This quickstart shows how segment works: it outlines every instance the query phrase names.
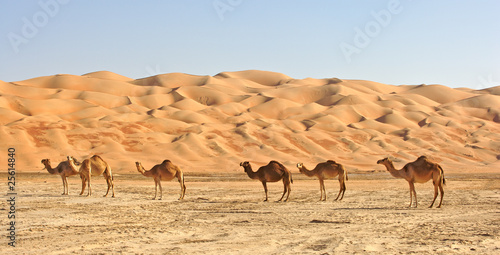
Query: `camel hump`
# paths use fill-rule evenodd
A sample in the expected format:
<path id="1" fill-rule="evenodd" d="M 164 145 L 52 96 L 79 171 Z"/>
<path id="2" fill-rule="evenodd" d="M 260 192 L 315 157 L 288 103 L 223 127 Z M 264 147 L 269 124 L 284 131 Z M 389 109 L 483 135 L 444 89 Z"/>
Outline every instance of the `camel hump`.
<path id="1" fill-rule="evenodd" d="M 333 160 L 327 160 L 327 163 L 338 164 Z"/>
<path id="2" fill-rule="evenodd" d="M 94 160 L 98 160 L 105 161 L 98 155 L 93 155 L 91 158 Z"/>
<path id="3" fill-rule="evenodd" d="M 172 162 L 169 160 L 165 160 L 161 163 L 163 164 L 167 164 Z"/>
<path id="4" fill-rule="evenodd" d="M 286 167 L 284 165 L 277 161 L 271 160 L 273 161 L 270 161 L 268 165 L 275 164 L 276 164 L 282 169 L 286 169 Z"/>
<path id="5" fill-rule="evenodd" d="M 425 161 L 423 160 L 427 161 L 429 159 L 424 155 L 420 156 L 416 161 Z"/>

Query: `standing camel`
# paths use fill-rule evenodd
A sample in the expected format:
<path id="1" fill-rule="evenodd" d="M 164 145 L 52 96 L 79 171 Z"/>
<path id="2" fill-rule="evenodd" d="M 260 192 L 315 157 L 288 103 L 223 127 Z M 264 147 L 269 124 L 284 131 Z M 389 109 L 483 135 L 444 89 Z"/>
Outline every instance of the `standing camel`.
<path id="1" fill-rule="evenodd" d="M 104 196 L 105 198 L 108 194 L 111 187 L 112 191 L 112 197 L 115 197 L 114 188 L 113 178 L 111 168 L 108 163 L 106 163 L 99 155 L 93 155 L 90 159 L 86 159 L 80 164 L 79 171 L 77 167 L 74 163 L 74 158 L 68 155 L 68 160 L 69 164 L 73 169 L 74 171 L 78 171 L 79 173 L 82 180 L 82 189 L 80 195 L 83 195 L 87 181 L 88 181 L 88 191 L 87 196 L 91 196 L 92 192 L 91 189 L 91 176 L 100 176 L 101 174 L 105 177 L 108 187 L 106 194 Z"/>
<path id="2" fill-rule="evenodd" d="M 58 164 L 57 167 L 53 168 L 52 169 L 50 159 L 42 159 L 41 162 L 45 167 L 50 174 L 58 174 L 61 176 L 63 184 L 63 191 L 62 195 L 68 195 L 69 189 L 67 179 L 67 177 L 75 175 L 79 173 L 78 171 L 74 171 L 69 165 L 69 161 L 63 161 Z M 75 162 L 78 166 L 81 163 Z"/>
<path id="3" fill-rule="evenodd" d="M 300 173 L 304 174 L 309 177 L 315 176 L 319 179 L 321 196 L 320 194 L 320 201 L 326 201 L 326 192 L 324 182 L 325 179 L 333 178 L 337 176 L 340 184 L 340 189 L 336 199 L 334 200 L 342 200 L 346 189 L 345 183 L 348 179 L 347 172 L 342 165 L 335 162 L 336 161 L 329 160 L 322 163 L 317 164 L 313 170 L 309 170 L 301 163 L 296 164 L 298 169 L 299 169 Z M 322 198 L 324 193 L 324 199 Z"/>
<path id="4" fill-rule="evenodd" d="M 154 201 L 157 196 L 158 185 L 160 188 L 160 195 L 159 200 L 163 199 L 162 198 L 162 190 L 161 181 L 169 181 L 176 177 L 181 185 L 181 194 L 179 200 L 182 200 L 184 197 L 186 188 L 184 183 L 184 179 L 182 170 L 177 166 L 173 164 L 170 160 L 165 160 L 160 164 L 156 165 L 150 170 L 146 171 L 143 167 L 140 162 L 136 162 L 136 166 L 138 171 L 143 175 L 147 177 L 153 177 L 155 184 L 155 195 L 153 199 Z"/>
<path id="5" fill-rule="evenodd" d="M 283 180 L 284 190 L 283 194 L 279 201 L 281 201 L 284 197 L 286 193 L 288 195 L 284 201 L 288 201 L 291 189 L 291 183 L 293 183 L 292 175 L 288 169 L 280 163 L 276 161 L 271 161 L 265 166 L 260 167 L 257 172 L 253 172 L 252 168 L 249 162 L 245 161 L 240 163 L 240 166 L 243 166 L 244 170 L 251 179 L 256 179 L 261 181 L 264 187 L 266 198 L 264 201 L 268 201 L 268 195 L 267 182 L 276 182 L 282 179 Z"/>
<path id="6" fill-rule="evenodd" d="M 400 170 L 396 170 L 391 160 L 387 158 L 382 159 L 377 161 L 377 164 L 381 164 L 385 166 L 392 176 L 398 178 L 402 178 L 409 182 L 410 190 L 410 203 L 409 207 L 412 207 L 412 200 L 414 195 L 415 201 L 415 208 L 418 204 L 417 201 L 417 197 L 414 185 L 414 183 L 424 183 L 432 179 L 434 187 L 434 198 L 429 208 L 433 206 L 438 194 L 438 187 L 441 193 L 440 202 L 437 208 L 441 207 L 444 194 L 443 185 L 445 185 L 445 181 L 444 172 L 442 168 L 436 163 L 431 162 L 425 156 L 421 156 L 415 161 L 407 164 Z"/>

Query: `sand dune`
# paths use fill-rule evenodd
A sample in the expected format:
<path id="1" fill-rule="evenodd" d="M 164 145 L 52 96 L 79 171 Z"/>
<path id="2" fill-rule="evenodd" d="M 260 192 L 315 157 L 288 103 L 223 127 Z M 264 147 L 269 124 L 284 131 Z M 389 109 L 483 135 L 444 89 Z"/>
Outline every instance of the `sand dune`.
<path id="1" fill-rule="evenodd" d="M 153 165 L 168 157 L 189 171 L 239 171 L 238 162 L 246 160 L 263 164 L 272 159 L 281 161 L 291 168 L 299 161 L 311 166 L 322 160 L 333 159 L 356 171 L 380 169 L 374 162 L 382 157 L 390 156 L 410 162 L 420 155 L 430 156 L 451 171 L 470 171 L 471 165 L 484 167 L 497 163 L 500 158 L 500 87 L 479 90 L 467 89 L 455 89 L 440 85 L 404 85 L 396 86 L 361 80 L 319 79 L 295 79 L 283 74 L 264 71 L 250 70 L 234 72 L 223 72 L 213 76 L 200 76 L 178 73 L 163 74 L 135 80 L 112 72 L 102 71 L 81 75 L 52 75 L 14 82 L 0 82 L 0 117 L 2 146 L 22 146 L 25 160 L 19 162 L 20 169 L 27 171 L 41 170 L 40 158 L 48 156 L 55 161 L 63 160 L 69 154 L 81 159 L 97 153 L 108 160 L 116 173 L 135 172 L 134 161 L 140 158 L 146 165 Z"/>

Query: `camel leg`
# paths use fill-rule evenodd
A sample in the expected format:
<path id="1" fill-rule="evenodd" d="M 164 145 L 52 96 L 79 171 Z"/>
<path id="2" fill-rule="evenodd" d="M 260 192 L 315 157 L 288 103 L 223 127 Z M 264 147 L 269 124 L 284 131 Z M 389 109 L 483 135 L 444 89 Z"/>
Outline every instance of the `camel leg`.
<path id="1" fill-rule="evenodd" d="M 114 185 L 113 180 L 111 174 L 106 171 L 103 174 L 106 180 L 108 186 L 106 194 L 105 193 L 104 197 L 108 197 L 107 196 L 111 187 L 112 190 L 112 197 L 115 197 L 114 192 Z"/>
<path id="2" fill-rule="evenodd" d="M 435 181 L 433 184 L 434 184 L 434 197 L 432 202 L 430 206 L 429 207 L 429 208 L 433 208 L 432 207 L 437 197 L 438 193 L 438 183 L 437 185 Z"/>
<path id="3" fill-rule="evenodd" d="M 89 171 L 88 182 L 88 192 L 87 196 L 91 196 L 92 192 L 91 191 L 91 174 Z"/>
<path id="4" fill-rule="evenodd" d="M 340 189 L 339 187 L 339 192 L 335 200 L 336 201 L 338 200 L 343 190 L 343 185 L 342 181 L 339 181 L 339 185 Z"/>
<path id="5" fill-rule="evenodd" d="M 186 187 L 185 186 L 183 178 L 180 179 L 178 178 L 181 188 L 181 194 L 179 200 L 182 200 L 184 198 L 185 192 Z"/>
<path id="6" fill-rule="evenodd" d="M 278 201 L 278 202 L 282 201 L 282 200 L 285 196 L 286 193 L 287 195 L 287 196 L 284 201 L 285 202 L 287 202 L 289 197 L 291 188 L 290 187 L 290 182 L 288 181 L 284 178 L 283 181 L 284 189 L 282 197 Z"/>
<path id="7" fill-rule="evenodd" d="M 444 194 L 444 190 L 441 183 L 440 183 L 439 187 L 441 195 L 440 198 L 440 202 L 437 208 L 440 208 L 442 204 Z"/>
<path id="8" fill-rule="evenodd" d="M 284 177 L 283 180 L 284 190 L 282 196 L 278 201 L 278 202 L 282 201 L 282 200 L 285 196 L 285 195 L 288 191 L 288 186 L 286 181 Z M 285 203 L 286 201 L 288 199 L 285 199 Z"/>
<path id="9" fill-rule="evenodd" d="M 268 201 L 268 192 L 267 185 L 265 181 L 262 181 L 263 186 L 265 191 L 265 200 L 263 201 Z"/>
<path id="10" fill-rule="evenodd" d="M 156 199 L 157 195 L 158 185 L 158 181 L 155 179 L 154 178 L 155 184 L 155 195 L 153 199 L 154 201 Z"/>
<path id="11" fill-rule="evenodd" d="M 327 201 L 326 200 L 326 191 L 324 185 L 324 181 L 323 179 L 319 179 L 320 185 L 320 201 Z M 323 193 L 325 193 L 325 199 L 323 200 Z"/>
<path id="12" fill-rule="evenodd" d="M 413 200 L 412 202 L 413 198 L 413 195 L 415 191 L 414 190 L 414 184 L 411 182 L 409 182 L 410 190 L 410 203 L 409 207 L 412 207 L 413 203 L 412 204 Z"/>
<path id="13" fill-rule="evenodd" d="M 284 188 L 288 190 L 286 199 L 283 201 L 287 202 L 291 191 L 291 186 L 290 182 L 287 181 L 286 184 L 286 188 Z"/>
<path id="14" fill-rule="evenodd" d="M 162 200 L 162 189 L 161 180 L 158 180 L 158 184 L 160 188 L 160 195 L 159 200 Z"/>
<path id="15" fill-rule="evenodd" d="M 339 201 L 342 200 L 346 189 L 345 183 L 346 182 L 342 181 L 340 183 L 340 190 L 338 195 L 336 199 L 335 200 L 337 200 L 338 198 Z M 340 195 L 340 199 L 339 198 Z"/>
<path id="16" fill-rule="evenodd" d="M 62 180 L 63 184 L 63 191 L 62 195 L 66 195 L 66 182 L 65 177 L 61 175 Z"/>
<path id="17" fill-rule="evenodd" d="M 83 195 L 84 191 L 86 187 L 86 178 L 85 176 L 81 176 L 82 183 L 82 187 L 80 195 Z"/>

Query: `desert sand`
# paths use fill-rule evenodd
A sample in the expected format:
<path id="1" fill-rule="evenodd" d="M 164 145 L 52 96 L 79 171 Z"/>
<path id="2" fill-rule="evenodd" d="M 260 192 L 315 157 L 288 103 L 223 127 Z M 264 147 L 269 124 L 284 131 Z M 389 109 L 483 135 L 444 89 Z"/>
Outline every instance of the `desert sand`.
<path id="1" fill-rule="evenodd" d="M 499 213 L 500 189 L 499 174 L 483 174 L 476 176 L 448 174 L 444 205 L 440 208 L 427 209 L 432 199 L 432 183 L 416 184 L 419 201 L 419 208 L 408 208 L 409 196 L 407 181 L 392 178 L 385 173 L 353 174 L 348 182 L 344 200 L 333 201 L 338 191 L 338 180 L 330 180 L 325 183 L 329 200 L 320 203 L 318 181 L 296 174 L 289 202 L 275 202 L 280 198 L 283 188 L 281 183 L 269 183 L 269 202 L 264 202 L 264 193 L 261 184 L 241 174 L 192 174 L 186 177 L 186 197 L 178 202 L 179 188 L 178 182 L 164 182 L 163 200 L 152 200 L 154 193 L 154 183 L 151 179 L 138 175 L 116 175 L 116 198 L 103 198 L 106 188 L 104 179 L 94 181 L 93 196 L 89 198 L 77 195 L 80 185 L 76 178 L 70 179 L 70 196 L 61 195 L 61 181 L 56 175 L 32 174 L 18 174 L 19 179 L 17 248 L 12 248 L 2 244 L 0 248 L 2 254 L 154 254 L 498 254 L 500 250 L 500 222 Z"/>
<path id="2" fill-rule="evenodd" d="M 79 75 L 60 74 L 13 82 L 0 82 L 0 151 L 15 147 L 18 178 L 18 247 L 14 248 L 23 253 L 116 253 L 122 251 L 133 253 L 171 253 L 176 254 L 217 253 L 314 254 L 371 253 L 459 253 L 498 254 L 500 247 L 499 235 L 500 87 L 482 89 L 452 88 L 441 85 L 390 85 L 369 81 L 332 78 L 318 79 L 295 79 L 283 74 L 265 71 L 249 70 L 206 76 L 172 73 L 136 79 L 105 71 Z M 79 197 L 81 183 L 78 176 L 69 177 L 69 196 L 60 195 L 63 190 L 61 178 L 46 171 L 40 161 L 49 157 L 54 167 L 69 155 L 81 160 L 98 154 L 111 165 L 115 180 L 116 198 L 103 198 L 106 182 L 102 176 L 93 178 L 93 197 Z M 408 209 L 409 189 L 406 180 L 393 178 L 376 160 L 390 156 L 398 170 L 422 154 L 443 167 L 447 183 L 442 209 L 428 209 L 433 194 L 432 183 L 416 185 L 419 207 Z M 250 160 L 255 170 L 271 160 L 281 161 L 292 173 L 294 180 L 289 203 L 262 202 L 264 193 L 261 182 L 249 179 L 238 163 Z M 301 161 L 309 168 L 330 159 L 344 165 L 349 174 L 344 201 L 332 202 L 339 189 L 337 180 L 326 181 L 327 202 L 319 202 L 319 184 L 317 180 L 300 175 L 295 165 Z M 168 158 L 183 170 L 187 189 L 184 201 L 176 201 L 180 190 L 177 182 L 163 182 L 163 201 L 153 201 L 154 181 L 137 173 L 135 162 L 139 161 L 148 169 Z M 281 182 L 268 185 L 270 200 L 279 200 L 283 186 Z M 7 163 L 2 160 L 0 169 L 7 169 Z M 11 249 L 2 243 L 0 251 Z"/>

